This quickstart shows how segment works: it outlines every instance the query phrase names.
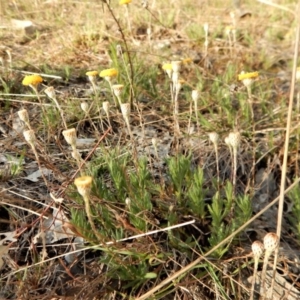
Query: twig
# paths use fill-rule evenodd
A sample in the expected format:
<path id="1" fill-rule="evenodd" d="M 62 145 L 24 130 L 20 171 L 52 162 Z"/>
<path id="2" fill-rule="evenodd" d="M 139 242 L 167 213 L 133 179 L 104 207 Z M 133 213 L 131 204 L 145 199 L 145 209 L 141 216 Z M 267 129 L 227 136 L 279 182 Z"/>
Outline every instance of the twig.
<path id="1" fill-rule="evenodd" d="M 295 91 L 295 86 L 297 67 L 297 63 L 299 50 L 300 30 L 300 0 L 296 11 L 298 12 L 296 20 L 297 20 L 297 28 L 296 32 L 294 53 L 293 68 L 291 82 L 290 95 L 289 102 L 287 119 L 286 128 L 286 134 L 284 150 L 284 154 L 282 166 L 281 180 L 279 200 L 278 211 L 277 224 L 277 228 L 276 233 L 280 241 L 281 234 L 284 204 L 284 197 L 285 193 L 284 192 L 286 179 L 287 167 L 287 163 L 289 151 L 289 141 L 291 129 L 292 116 L 293 102 Z M 271 293 L 270 298 L 272 298 L 273 289 L 274 289 L 275 280 L 276 268 L 278 257 L 278 246 L 275 251 L 274 260 L 272 281 L 271 284 Z"/>

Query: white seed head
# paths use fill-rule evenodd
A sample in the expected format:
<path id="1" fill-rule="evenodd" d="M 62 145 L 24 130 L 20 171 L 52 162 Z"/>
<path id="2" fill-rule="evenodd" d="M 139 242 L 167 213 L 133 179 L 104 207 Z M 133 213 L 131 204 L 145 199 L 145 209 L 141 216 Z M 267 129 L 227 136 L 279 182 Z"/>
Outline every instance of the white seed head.
<path id="1" fill-rule="evenodd" d="M 121 106 L 121 111 L 124 119 L 129 121 L 130 114 L 131 110 L 130 103 L 122 103 Z"/>
<path id="2" fill-rule="evenodd" d="M 242 82 L 244 85 L 244 86 L 248 87 L 251 86 L 254 80 L 250 78 L 246 78 L 248 79 L 243 79 Z"/>
<path id="3" fill-rule="evenodd" d="M 148 8 L 148 0 L 142 0 L 142 7 L 146 9 Z"/>
<path id="4" fill-rule="evenodd" d="M 29 117 L 28 113 L 26 109 L 23 109 L 18 111 L 18 115 L 22 122 L 23 121 L 26 125 L 29 124 Z"/>
<path id="5" fill-rule="evenodd" d="M 74 183 L 77 188 L 79 194 L 83 197 L 88 197 L 90 193 L 92 185 L 92 177 L 90 176 L 81 176 L 83 177 L 76 178 L 74 182 Z"/>
<path id="6" fill-rule="evenodd" d="M 47 88 L 44 90 L 45 93 L 51 100 L 56 99 L 56 93 L 54 87 L 51 86 Z"/>
<path id="7" fill-rule="evenodd" d="M 125 202 L 126 206 L 130 207 L 131 201 L 131 199 L 127 197 L 125 200 Z"/>
<path id="8" fill-rule="evenodd" d="M 36 140 L 34 131 L 30 129 L 31 130 L 27 130 L 23 131 L 23 134 L 25 139 L 29 144 L 33 145 L 35 141 Z"/>
<path id="9" fill-rule="evenodd" d="M 229 138 L 229 136 L 228 136 L 226 137 L 225 137 L 224 141 L 226 145 L 230 148 L 231 148 L 231 144 Z"/>
<path id="10" fill-rule="evenodd" d="M 74 146 L 76 146 L 76 132 L 75 128 L 71 128 L 71 129 L 64 130 L 62 133 L 67 143 L 73 147 Z"/>
<path id="11" fill-rule="evenodd" d="M 88 113 L 89 109 L 89 104 L 86 102 L 81 102 L 80 106 L 81 106 L 82 111 L 85 111 L 83 112 Z"/>
<path id="12" fill-rule="evenodd" d="M 115 84 L 117 85 L 112 85 L 112 88 L 114 93 L 116 97 L 120 97 L 121 94 L 124 87 L 124 85 L 120 84 Z"/>
<path id="13" fill-rule="evenodd" d="M 171 64 L 172 64 L 172 68 L 173 72 L 178 73 L 179 73 L 181 68 L 182 62 L 183 61 L 172 61 Z"/>
<path id="14" fill-rule="evenodd" d="M 205 30 L 205 35 L 207 36 L 208 35 L 209 25 L 208 23 L 204 23 L 203 26 L 204 32 Z"/>
<path id="15" fill-rule="evenodd" d="M 228 141 L 233 149 L 238 149 L 238 148 L 240 144 L 240 138 L 241 140 L 240 133 L 238 132 L 231 132 L 228 137 Z"/>
<path id="16" fill-rule="evenodd" d="M 153 137 L 151 141 L 152 141 L 152 146 L 153 144 L 154 148 L 157 148 L 158 143 L 157 138 Z"/>
<path id="17" fill-rule="evenodd" d="M 264 246 L 262 242 L 258 241 L 254 241 L 251 246 L 253 255 L 255 259 L 256 258 L 259 259 L 262 255 L 264 251 Z"/>
<path id="18" fill-rule="evenodd" d="M 104 101 L 102 104 L 103 109 L 108 116 L 109 113 L 110 105 L 109 101 Z"/>
<path id="19" fill-rule="evenodd" d="M 253 78 L 246 78 L 241 80 L 245 87 L 247 87 L 251 86 L 254 80 Z M 247 72 L 243 71 L 239 74 L 242 75 L 246 73 Z"/>
<path id="20" fill-rule="evenodd" d="M 277 234 L 271 232 L 265 235 L 263 241 L 265 250 L 269 252 L 269 253 L 274 251 L 279 244 L 279 239 L 277 235 Z"/>
<path id="21" fill-rule="evenodd" d="M 198 102 L 199 96 L 199 91 L 197 90 L 193 90 L 192 93 L 192 100 L 196 102 L 197 100 Z"/>
<path id="22" fill-rule="evenodd" d="M 176 82 L 175 87 L 176 91 L 179 92 L 181 88 L 183 83 L 184 83 L 184 80 L 181 79 Z"/>
<path id="23" fill-rule="evenodd" d="M 217 145 L 219 140 L 219 136 L 218 133 L 214 132 L 212 132 L 208 134 L 210 141 L 215 145 Z"/>

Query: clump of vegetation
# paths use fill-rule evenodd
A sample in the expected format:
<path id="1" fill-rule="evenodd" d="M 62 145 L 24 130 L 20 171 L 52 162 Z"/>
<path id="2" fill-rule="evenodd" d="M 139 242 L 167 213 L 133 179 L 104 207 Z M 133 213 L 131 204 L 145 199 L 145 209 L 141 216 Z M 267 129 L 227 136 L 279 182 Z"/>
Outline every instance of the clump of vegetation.
<path id="1" fill-rule="evenodd" d="M 282 261 L 279 248 L 295 248 L 299 243 L 299 134 L 298 130 L 300 94 L 298 85 L 300 77 L 298 49 L 290 50 L 292 44 L 300 44 L 289 24 L 299 32 L 300 25 L 289 2 L 282 6 L 269 3 L 270 11 L 261 10 L 267 4 L 255 3 L 243 8 L 228 2 L 231 12 L 225 14 L 223 8 L 206 3 L 201 6 L 201 20 L 199 20 L 199 5 L 193 1 L 162 3 L 143 1 L 141 5 L 131 1 L 72 2 L 66 1 L 62 4 L 51 1 L 38 4 L 44 6 L 36 15 L 38 2 L 29 3 L 4 4 L 0 11 L 8 23 L 0 33 L 4 46 L 1 53 L 1 135 L 2 151 L 0 175 L 1 188 L 0 253 L 0 297 L 7 299 L 51 299 L 58 298 L 87 299 L 252 299 L 260 295 L 262 299 L 282 296 L 276 287 L 279 266 Z M 295 271 L 298 266 L 285 256 L 282 262 L 290 264 L 283 284 L 295 300 L 300 297 L 296 284 L 299 280 Z M 284 218 L 284 195 L 291 203 L 292 207 Z M 23 10 L 22 20 L 15 20 L 16 14 Z M 280 245 L 282 234 L 286 238 Z"/>

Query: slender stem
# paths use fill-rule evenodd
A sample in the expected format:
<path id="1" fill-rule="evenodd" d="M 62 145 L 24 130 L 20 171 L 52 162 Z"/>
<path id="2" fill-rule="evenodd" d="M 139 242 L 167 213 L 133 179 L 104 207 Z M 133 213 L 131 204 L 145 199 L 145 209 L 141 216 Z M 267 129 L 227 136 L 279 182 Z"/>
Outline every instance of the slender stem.
<path id="1" fill-rule="evenodd" d="M 61 116 L 65 129 L 69 128 L 67 126 L 67 124 L 64 117 L 64 113 L 59 104 L 56 98 L 52 98 L 52 99 L 54 102 Z"/>
<path id="2" fill-rule="evenodd" d="M 122 28 L 112 9 L 109 4 L 109 2 L 110 1 L 102 0 L 106 5 L 109 11 L 112 16 L 118 27 L 118 31 L 120 32 L 122 39 L 124 43 L 125 48 L 127 55 L 129 63 L 130 71 L 130 102 L 132 105 L 134 94 L 134 87 L 133 89 L 134 75 L 133 66 L 128 46 L 127 41 Z"/>
<path id="3" fill-rule="evenodd" d="M 41 173 L 41 175 L 44 181 L 46 186 L 48 186 L 48 183 L 43 172 L 43 170 L 41 166 L 38 154 L 34 145 L 35 144 L 31 144 L 30 142 L 30 145 L 33 151 L 37 162 L 39 167 L 39 169 Z"/>
<path id="4" fill-rule="evenodd" d="M 104 241 L 104 237 L 100 234 L 96 228 L 95 224 L 92 217 L 91 207 L 90 206 L 89 199 L 86 195 L 86 197 L 84 197 L 85 207 L 85 209 L 88 219 L 93 231 L 97 238 L 99 242 L 103 242 Z"/>
<path id="5" fill-rule="evenodd" d="M 255 287 L 257 274 L 258 265 L 259 259 L 255 257 L 254 260 L 254 270 L 252 284 L 251 288 L 250 299 L 248 300 L 253 300 Z"/>
<path id="6" fill-rule="evenodd" d="M 214 143 L 214 148 L 216 156 L 216 162 L 217 172 L 217 176 L 218 190 L 220 187 L 220 178 L 219 163 L 219 158 L 218 147 L 216 143 Z"/>
<path id="7" fill-rule="evenodd" d="M 280 241 L 281 234 L 284 204 L 284 192 L 286 179 L 288 158 L 289 152 L 289 142 L 291 127 L 292 118 L 293 102 L 295 90 L 296 77 L 298 56 L 299 51 L 300 31 L 300 2 L 299 0 L 297 7 L 295 18 L 297 22 L 297 27 L 296 32 L 294 53 L 293 66 L 292 76 L 291 81 L 290 95 L 289 102 L 287 119 L 286 130 L 285 144 L 284 149 L 284 154 L 282 167 L 281 180 L 279 200 L 278 211 L 277 224 L 277 228 L 276 233 Z M 272 281 L 271 286 L 271 299 L 273 291 L 275 282 L 276 267 L 278 258 L 278 246 L 275 250 Z"/>
<path id="8" fill-rule="evenodd" d="M 236 193 L 236 189 L 237 173 L 237 160 L 238 150 L 235 148 L 233 148 L 233 195 L 237 194 Z"/>
<path id="9" fill-rule="evenodd" d="M 195 115 L 196 119 L 197 129 L 199 129 L 199 125 L 198 114 L 198 101 L 197 100 L 199 99 L 195 99 L 194 104 Z"/>
<path id="10" fill-rule="evenodd" d="M 113 98 L 114 102 L 116 107 L 118 107 L 118 103 L 119 101 L 119 107 L 121 105 L 121 101 L 120 101 L 118 97 L 117 100 L 118 98 L 118 102 L 117 103 L 116 97 L 113 90 L 112 85 L 112 84 L 111 80 L 107 81 L 109 82 L 109 84 Z"/>
<path id="11" fill-rule="evenodd" d="M 180 134 L 180 130 L 178 117 L 179 111 L 179 103 L 178 99 L 179 91 L 178 89 L 175 90 L 174 105 L 174 134 L 176 135 Z"/>
<path id="12" fill-rule="evenodd" d="M 263 267 L 261 275 L 262 291 L 262 300 L 264 300 L 266 296 L 266 274 L 269 258 L 271 254 L 271 252 L 266 250 L 264 260 Z"/>
<path id="13" fill-rule="evenodd" d="M 192 102 L 190 102 L 189 113 L 188 129 L 188 134 L 190 134 L 191 122 L 192 115 L 193 111 Z"/>

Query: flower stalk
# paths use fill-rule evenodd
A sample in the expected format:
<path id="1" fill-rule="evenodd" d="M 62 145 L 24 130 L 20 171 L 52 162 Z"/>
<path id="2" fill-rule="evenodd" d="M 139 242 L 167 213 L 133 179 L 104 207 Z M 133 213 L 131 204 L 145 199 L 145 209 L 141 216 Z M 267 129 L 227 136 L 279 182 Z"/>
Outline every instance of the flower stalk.
<path id="1" fill-rule="evenodd" d="M 104 239 L 98 231 L 96 227 L 93 219 L 92 214 L 90 203 L 90 195 L 92 184 L 92 180 L 93 180 L 91 176 L 81 176 L 83 177 L 76 178 L 74 182 L 74 183 L 77 188 L 78 193 L 81 195 L 84 201 L 85 205 L 85 209 L 87 216 L 88 219 L 94 233 L 98 240 L 98 242 L 103 242 Z"/>

